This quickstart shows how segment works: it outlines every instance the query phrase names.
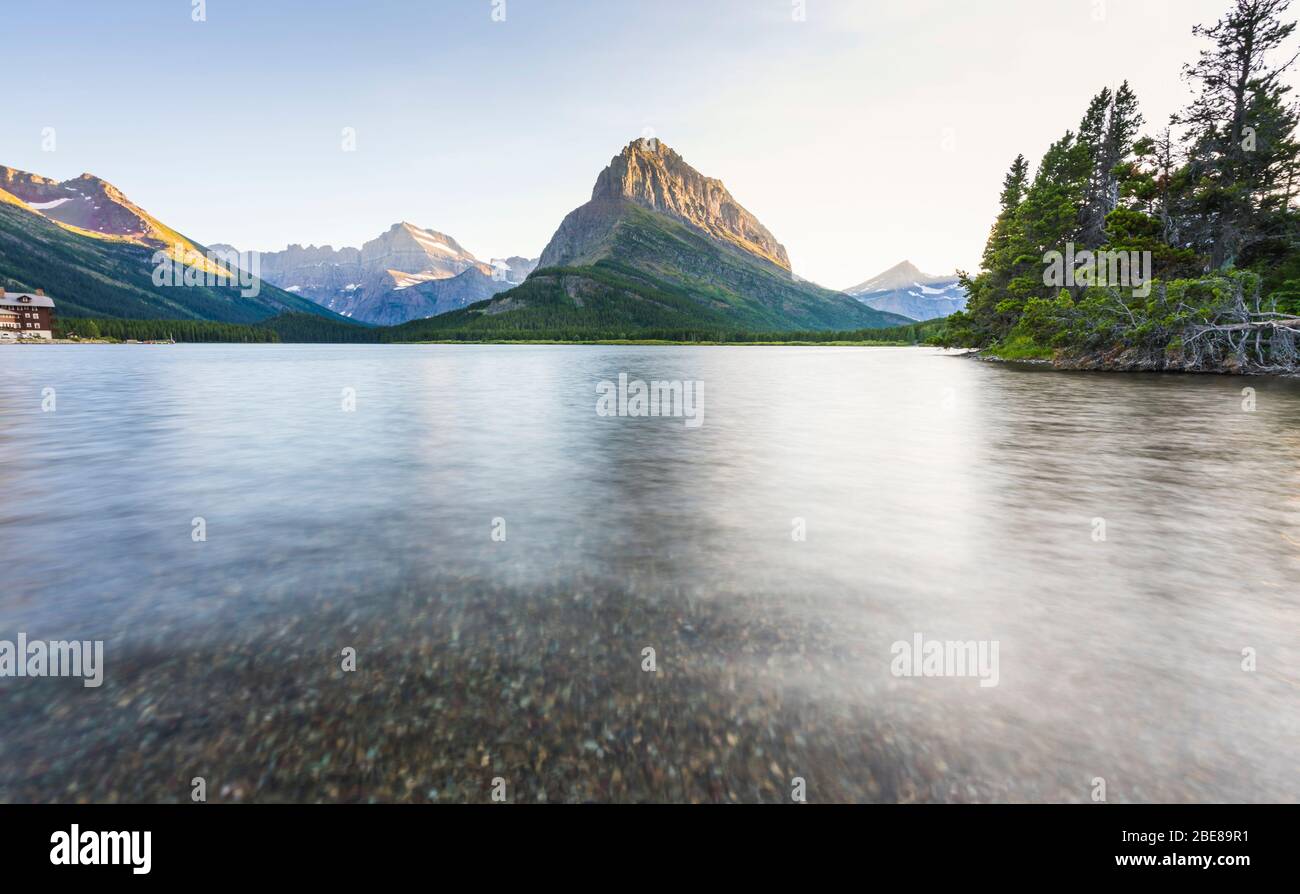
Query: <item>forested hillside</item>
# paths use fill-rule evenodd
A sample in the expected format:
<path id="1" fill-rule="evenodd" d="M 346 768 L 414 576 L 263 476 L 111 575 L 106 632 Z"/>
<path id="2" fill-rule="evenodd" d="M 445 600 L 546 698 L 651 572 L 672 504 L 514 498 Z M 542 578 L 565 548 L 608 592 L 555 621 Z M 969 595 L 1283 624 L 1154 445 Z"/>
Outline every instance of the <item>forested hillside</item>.
<path id="1" fill-rule="evenodd" d="M 963 277 L 970 294 L 968 309 L 949 318 L 944 343 L 981 347 L 1009 357 L 1054 357 L 1063 365 L 1106 368 L 1259 371 L 1295 368 L 1300 328 L 1300 220 L 1294 205 L 1300 185 L 1300 148 L 1295 139 L 1297 111 L 1285 79 L 1297 59 L 1296 25 L 1287 14 L 1292 0 L 1239 0 L 1219 22 L 1194 29 L 1207 46 L 1182 72 L 1192 92 L 1191 102 L 1164 126 L 1150 131 L 1128 82 L 1098 92 L 1079 123 L 1051 146 L 1032 174 L 1024 156 L 1017 157 L 1003 181 L 1000 212 L 988 238 L 979 274 Z"/>
<path id="2" fill-rule="evenodd" d="M 297 312 L 337 318 L 334 313 L 308 300 L 261 282 L 256 295 L 244 295 L 239 287 L 227 285 L 158 286 L 153 279 L 155 252 L 171 248 L 162 244 L 143 244 L 126 238 L 78 231 L 56 223 L 0 190 L 0 285 L 12 291 L 33 291 L 40 287 L 55 299 L 59 317 L 88 317 L 148 320 L 158 318 L 251 324 L 280 314 Z"/>

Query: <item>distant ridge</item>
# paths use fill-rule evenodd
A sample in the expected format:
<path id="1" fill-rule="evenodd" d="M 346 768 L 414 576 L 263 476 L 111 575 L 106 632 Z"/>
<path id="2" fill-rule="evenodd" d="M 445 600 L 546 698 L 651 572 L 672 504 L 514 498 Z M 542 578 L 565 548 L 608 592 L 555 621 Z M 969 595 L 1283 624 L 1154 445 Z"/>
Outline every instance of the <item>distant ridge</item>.
<path id="1" fill-rule="evenodd" d="M 260 253 L 262 276 L 269 282 L 313 301 L 348 318 L 377 325 L 396 325 L 445 313 L 485 299 L 522 282 L 537 262 L 518 257 L 487 263 L 479 260 L 448 234 L 401 221 L 357 249 L 291 245 L 282 251 Z"/>

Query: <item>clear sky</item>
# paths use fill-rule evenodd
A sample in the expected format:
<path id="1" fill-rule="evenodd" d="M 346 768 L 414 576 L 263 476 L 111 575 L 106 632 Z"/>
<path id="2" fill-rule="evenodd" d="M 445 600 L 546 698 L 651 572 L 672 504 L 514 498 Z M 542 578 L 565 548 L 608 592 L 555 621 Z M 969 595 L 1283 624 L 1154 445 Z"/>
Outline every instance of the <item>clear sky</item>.
<path id="1" fill-rule="evenodd" d="M 830 287 L 848 287 L 905 258 L 934 273 L 975 267 L 995 209 L 1001 178 L 1017 151 L 1036 162 L 1049 143 L 1077 123 L 1094 92 L 1129 78 L 1150 124 L 1161 124 L 1189 95 L 1178 73 L 1203 42 L 1190 35 L 1192 24 L 1217 20 L 1230 0 L 806 0 L 806 21 L 795 22 L 798 0 L 505 0 L 505 22 L 492 21 L 499 0 L 207 0 L 205 22 L 192 21 L 193 0 L 3 0 L 4 78 L 0 163 L 64 180 L 87 171 L 103 177 L 169 225 L 200 242 L 272 251 L 290 243 L 358 245 L 401 219 L 447 232 L 481 258 L 539 254 L 565 213 L 588 199 L 597 174 L 624 145 L 649 129 L 704 174 L 717 177 L 787 246 L 797 273 Z M 355 128 L 356 152 L 343 152 L 343 128 Z M 44 128 L 54 128 L 54 152 L 41 144 Z"/>

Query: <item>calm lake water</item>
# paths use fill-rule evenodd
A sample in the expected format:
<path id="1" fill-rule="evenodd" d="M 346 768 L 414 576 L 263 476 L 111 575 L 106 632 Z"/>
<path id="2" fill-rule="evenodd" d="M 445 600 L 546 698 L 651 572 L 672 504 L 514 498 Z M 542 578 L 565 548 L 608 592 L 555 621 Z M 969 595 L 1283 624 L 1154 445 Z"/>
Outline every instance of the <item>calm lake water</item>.
<path id="1" fill-rule="evenodd" d="M 786 347 L 192 346 L 0 347 L 0 638 L 106 640 L 103 688 L 64 679 L 0 679 L 0 800 L 188 800 L 193 776 L 208 778 L 210 800 L 487 800 L 491 778 L 508 780 L 510 800 L 788 800 L 794 777 L 805 779 L 809 800 L 1088 801 L 1102 778 L 1109 801 L 1300 801 L 1300 384 L 1275 379 L 1072 373 L 990 364 L 926 349 Z M 703 421 L 598 416 L 597 383 L 629 379 L 703 382 Z M 997 686 L 968 677 L 895 677 L 891 647 L 914 639 L 998 642 Z M 357 649 L 357 671 L 340 670 L 342 649 Z"/>

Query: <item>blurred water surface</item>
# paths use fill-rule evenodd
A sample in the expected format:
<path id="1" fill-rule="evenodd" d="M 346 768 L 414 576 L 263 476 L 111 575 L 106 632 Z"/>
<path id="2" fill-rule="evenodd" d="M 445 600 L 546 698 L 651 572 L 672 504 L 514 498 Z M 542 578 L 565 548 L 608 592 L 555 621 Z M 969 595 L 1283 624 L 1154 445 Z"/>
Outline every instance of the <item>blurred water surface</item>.
<path id="1" fill-rule="evenodd" d="M 758 347 L 230 346 L 13 346 L 0 351 L 0 637 L 106 639 L 119 650 L 248 625 L 299 619 L 314 599 L 351 605 L 358 617 L 402 611 L 393 594 L 491 583 L 500 589 L 504 619 L 532 594 L 601 588 L 634 605 L 676 599 L 723 617 L 760 612 L 768 630 L 822 630 L 794 647 L 806 660 L 783 678 L 784 699 L 867 711 L 923 749 L 930 736 L 957 737 L 975 776 L 1008 751 L 1059 786 L 994 785 L 1010 799 L 1087 795 L 1092 774 L 1106 778 L 1115 798 L 1300 799 L 1300 386 L 1280 379 L 1067 373 L 989 364 L 925 349 Z M 930 638 L 1000 642 L 1000 685 L 983 690 L 969 680 L 900 680 L 889 674 L 890 644 L 919 632 Z M 600 418 L 595 385 L 619 377 L 704 382 L 704 425 L 689 429 L 681 419 Z M 762 647 L 719 640 L 699 644 L 724 655 L 741 678 L 765 663 Z M 191 540 L 193 519 L 206 521 L 207 542 Z M 1242 649 L 1254 649 L 1258 670 L 1242 670 Z M 355 389 L 356 412 L 342 411 L 343 389 Z M 57 410 L 41 410 L 45 388 L 54 388 Z M 491 539 L 496 518 L 505 519 L 506 542 Z M 806 521 L 807 541 L 791 538 L 796 518 Z M 1245 387 L 1255 388 L 1255 411 L 1242 409 Z"/>

